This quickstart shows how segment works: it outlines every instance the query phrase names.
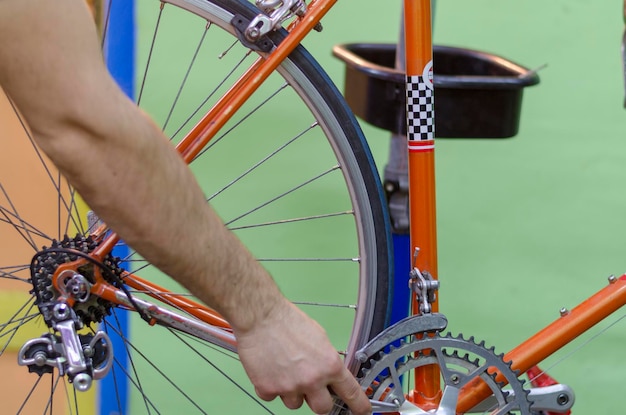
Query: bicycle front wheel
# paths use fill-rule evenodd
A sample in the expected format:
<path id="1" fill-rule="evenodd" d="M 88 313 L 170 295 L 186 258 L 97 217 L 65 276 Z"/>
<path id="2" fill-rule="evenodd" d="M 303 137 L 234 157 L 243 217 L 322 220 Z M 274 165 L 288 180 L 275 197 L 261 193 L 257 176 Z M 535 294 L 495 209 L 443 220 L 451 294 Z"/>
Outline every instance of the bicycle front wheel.
<path id="1" fill-rule="evenodd" d="M 375 166 L 357 122 L 329 78 L 303 47 L 296 49 L 191 164 L 208 200 L 227 224 L 268 269 L 287 297 L 322 324 L 354 374 L 358 366 L 352 352 L 385 326 L 390 291 L 390 250 L 384 200 Z M 146 67 L 139 70 L 138 104 L 161 125 L 175 145 L 259 54 L 238 42 L 232 22 L 235 15 L 249 20 L 260 12 L 245 0 L 145 0 L 139 3 L 140 49 L 139 59 Z M 120 328 L 125 315 L 113 307 L 101 324 L 111 337 L 119 337 L 113 367 L 101 392 L 107 413 L 137 414 L 206 413 L 228 410 L 244 413 L 282 412 L 281 402 L 259 402 L 235 355 L 173 330 L 150 326 L 131 315 L 130 331 Z M 2 259 L 1 287 L 13 300 L 3 302 L 0 363 L 26 378 L 21 400 L 6 413 L 59 413 L 85 413 L 84 395 L 75 393 L 59 373 L 27 374 L 24 367 L 15 368 L 14 351 L 44 329 L 32 296 L 27 264 L 35 252 L 68 234 L 88 235 L 90 230 L 73 192 L 29 143 L 23 150 L 42 163 L 39 181 L 46 190 L 37 192 L 37 203 L 22 197 L 21 187 L 3 179 L 0 230 L 4 246 L 25 248 Z M 120 262 L 136 274 L 180 294 L 181 288 L 130 251 L 123 253 Z M 31 207 L 45 205 L 56 208 L 56 213 L 43 217 Z M 270 40 L 278 45 L 285 32 L 272 33 Z M 0 156 L 25 160 L 13 150 Z M 139 299 L 146 293 L 133 292 Z M 34 395 L 45 396 L 41 402 Z"/>

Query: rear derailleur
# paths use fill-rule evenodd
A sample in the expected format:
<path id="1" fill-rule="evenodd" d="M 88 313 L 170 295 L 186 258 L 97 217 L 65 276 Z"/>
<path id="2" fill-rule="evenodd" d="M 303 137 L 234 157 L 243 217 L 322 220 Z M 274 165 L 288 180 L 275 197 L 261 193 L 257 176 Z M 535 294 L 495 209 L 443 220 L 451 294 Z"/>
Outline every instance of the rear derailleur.
<path id="1" fill-rule="evenodd" d="M 103 378 L 109 371 L 113 363 L 113 351 L 110 339 L 106 333 L 102 331 L 86 334 L 79 334 L 78 331 L 83 327 L 83 323 L 78 319 L 73 309 L 63 302 L 58 302 L 51 307 L 51 326 L 55 333 L 47 333 L 38 338 L 29 340 L 21 347 L 18 357 L 18 365 L 27 366 L 30 372 L 41 376 L 47 373 L 52 373 L 56 367 L 59 376 L 66 376 L 77 391 L 87 391 L 91 386 L 93 381 Z"/>
<path id="2" fill-rule="evenodd" d="M 78 391 L 87 391 L 91 386 L 93 381 L 103 378 L 111 369 L 113 362 L 113 350 L 111 340 L 105 332 L 93 329 L 110 311 L 112 304 L 91 293 L 96 267 L 100 266 L 102 271 L 115 276 L 111 283 L 115 284 L 120 272 L 117 259 L 107 256 L 102 264 L 95 265 L 89 262 L 74 267 L 69 265 L 93 251 L 97 243 L 88 237 L 77 236 L 73 238 L 66 237 L 61 241 L 54 241 L 50 248 L 44 248 L 35 255 L 31 263 L 31 279 L 35 303 L 50 332 L 26 342 L 19 351 L 18 364 L 28 367 L 29 371 L 40 376 L 58 369 L 58 376 L 66 376 Z M 58 271 L 61 266 L 66 268 L 62 271 Z"/>

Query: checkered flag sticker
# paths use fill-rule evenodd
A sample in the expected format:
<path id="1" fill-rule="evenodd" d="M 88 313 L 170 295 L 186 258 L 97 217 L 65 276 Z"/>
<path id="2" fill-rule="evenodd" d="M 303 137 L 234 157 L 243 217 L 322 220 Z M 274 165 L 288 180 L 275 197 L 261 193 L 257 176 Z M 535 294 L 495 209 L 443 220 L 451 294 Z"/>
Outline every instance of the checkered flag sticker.
<path id="1" fill-rule="evenodd" d="M 422 76 L 407 76 L 407 136 L 409 140 L 434 140 L 434 95 L 431 83 Z"/>

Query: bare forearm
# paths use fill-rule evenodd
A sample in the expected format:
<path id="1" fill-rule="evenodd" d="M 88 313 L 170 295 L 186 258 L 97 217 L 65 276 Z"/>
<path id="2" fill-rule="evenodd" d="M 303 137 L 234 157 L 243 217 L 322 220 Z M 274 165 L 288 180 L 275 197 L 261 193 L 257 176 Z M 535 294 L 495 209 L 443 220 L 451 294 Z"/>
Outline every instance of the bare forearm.
<path id="1" fill-rule="evenodd" d="M 91 207 L 139 253 L 198 295 L 205 302 L 219 311 L 238 328 L 245 329 L 257 318 L 265 314 L 282 298 L 271 279 L 237 239 L 227 230 L 213 210 L 208 206 L 200 189 L 190 171 L 160 132 L 145 116 L 140 116 L 133 107 L 124 112 L 121 102 L 114 106 L 118 122 L 103 132 L 81 128 L 39 140 L 47 153 L 75 186 Z M 251 305 L 245 309 L 239 307 L 243 303 Z M 251 295 L 259 297 L 251 302 Z"/>
<path id="2" fill-rule="evenodd" d="M 205 302 L 219 311 L 235 326 L 244 330 L 259 316 L 266 314 L 276 302 L 284 301 L 273 281 L 221 222 L 208 205 L 192 174 L 160 130 L 125 97 L 108 74 L 102 60 L 97 34 L 84 3 L 68 0 L 53 2 L 34 0 L 0 1 L 0 39 L 12 39 L 0 44 L 0 83 L 22 111 L 38 143 L 100 217 L 145 258 L 185 285 Z M 245 309 L 236 309 L 244 300 L 250 306 Z M 258 299 L 250 301 L 250 295 L 256 295 Z"/>
<path id="3" fill-rule="evenodd" d="M 232 324 L 238 339 L 240 357 L 259 395 L 265 400 L 280 396 L 288 407 L 297 407 L 306 399 L 313 410 L 322 413 L 329 412 L 333 404 L 329 391 L 329 386 L 350 405 L 354 413 L 368 413 L 370 406 L 356 381 L 343 366 L 339 356 L 328 340 L 322 328 L 282 296 L 269 276 L 240 243 L 225 227 L 207 203 L 191 172 L 159 130 L 124 97 L 106 72 L 98 47 L 97 37 L 84 2 L 71 0 L 0 0 L 0 83 L 24 114 L 39 144 L 102 219 L 144 257 L 175 278 L 208 304 L 222 313 Z"/>

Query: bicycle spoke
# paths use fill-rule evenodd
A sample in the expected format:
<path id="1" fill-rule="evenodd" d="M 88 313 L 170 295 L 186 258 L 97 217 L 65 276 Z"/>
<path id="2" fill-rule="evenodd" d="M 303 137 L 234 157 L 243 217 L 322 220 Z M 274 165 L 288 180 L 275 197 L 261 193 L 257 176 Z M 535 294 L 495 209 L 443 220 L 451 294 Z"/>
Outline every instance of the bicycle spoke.
<path id="1" fill-rule="evenodd" d="M 309 179 L 301 184 L 294 187 L 276 196 L 256 207 L 247 211 L 239 216 L 235 217 L 236 218 L 230 220 L 225 223 L 228 226 L 259 210 L 270 205 L 275 202 L 314 182 L 341 168 L 337 165 L 323 172 L 316 176 Z"/>
<path id="2" fill-rule="evenodd" d="M 359 258 L 309 258 L 301 257 L 295 258 L 258 258 L 257 260 L 260 262 L 359 262 Z"/>
<path id="3" fill-rule="evenodd" d="M 118 382 L 118 374 L 116 368 L 119 364 L 117 362 L 119 358 L 115 357 L 114 364 L 109 375 L 113 378 L 114 392 L 117 405 L 117 411 L 121 414 L 123 413 L 122 409 L 123 405 L 122 403 L 122 399 L 120 395 L 120 386 Z M 105 333 L 109 334 L 109 324 L 105 323 L 100 326 L 104 329 Z M 119 328 L 120 324 L 115 309 L 112 314 L 113 315 Z M 115 356 L 120 356 L 119 353 L 115 353 Z M 125 353 L 128 353 L 127 349 Z"/>
<path id="4" fill-rule="evenodd" d="M 312 124 L 309 128 L 303 131 L 299 134 L 295 136 L 283 144 L 278 148 L 268 155 L 246 170 L 241 174 L 237 177 L 232 180 L 225 186 L 224 186 L 207 199 L 208 203 L 209 202 L 222 193 L 234 185 L 239 182 L 245 177 L 274 157 L 285 149 L 291 144 L 292 144 L 302 137 L 309 131 L 313 129 L 317 124 Z M 198 155 L 198 157 L 202 155 L 204 151 Z M 226 136 L 224 134 L 222 137 Z M 217 139 L 218 141 L 221 137 Z"/>
<path id="5" fill-rule="evenodd" d="M 165 373 L 145 354 L 130 341 L 130 340 L 114 327 L 109 324 L 109 328 L 110 328 L 123 339 L 124 343 L 127 348 L 127 355 L 131 356 L 130 350 L 131 351 L 139 356 L 147 363 L 172 387 L 190 403 L 203 413 L 206 414 L 198 404 L 185 392 Z M 135 375 L 132 379 L 136 387 L 137 387 L 143 398 L 149 401 L 148 398 L 140 384 L 138 375 L 134 367 L 133 359 L 131 357 L 130 359 Z M 155 410 L 157 409 L 151 404 L 150 406 Z"/>
<path id="6" fill-rule="evenodd" d="M 3 185 L 0 182 L 0 190 L 4 195 L 8 202 L 12 210 L 11 215 L 18 219 L 20 222 L 20 226 L 12 221 L 4 208 L 2 210 L 2 214 L 6 222 L 11 225 L 30 246 L 35 250 L 37 249 L 36 244 L 17 213 L 15 207 L 11 201 Z"/>
<path id="7" fill-rule="evenodd" d="M 158 17 L 155 26 L 149 50 L 147 62 L 144 71 L 142 79 L 140 88 L 136 102 L 138 107 L 140 105 L 143 96 L 145 85 L 150 67 L 156 42 L 157 35 L 159 31 L 160 26 L 164 8 L 165 4 L 161 2 Z"/>
<path id="8" fill-rule="evenodd" d="M 112 3 L 113 5 L 114 0 L 109 0 L 107 3 L 107 8 L 102 19 L 103 23 L 101 39 L 101 50 L 104 50 L 105 43 L 107 39 L 111 13 Z"/>
<path id="9" fill-rule="evenodd" d="M 89 231 L 84 228 L 82 217 L 77 200 L 78 195 L 75 189 L 66 181 L 67 191 L 71 202 L 67 212 L 67 216 L 65 226 L 62 234 L 59 229 L 58 236 L 69 234 L 70 226 L 73 225 L 77 227 L 76 231 L 83 235 L 84 235 Z M 61 208 L 59 205 L 58 211 L 60 216 Z"/>
<path id="10" fill-rule="evenodd" d="M 16 415 L 20 415 L 24 409 L 30 398 L 33 394 L 39 385 L 43 377 L 38 377 L 37 379 L 29 391 L 21 406 L 19 408 Z"/>
<path id="11" fill-rule="evenodd" d="M 185 341 L 180 334 L 174 331 L 171 331 L 174 336 L 176 337 L 193 351 L 207 363 L 217 371 L 227 380 L 236 387 L 244 394 L 264 409 L 268 413 L 272 414 L 274 413 L 257 398 L 245 389 L 237 382 L 230 376 L 218 367 L 195 348 Z"/>
<path id="12" fill-rule="evenodd" d="M 194 161 L 201 157 L 204 154 L 209 151 L 214 146 L 233 131 L 239 126 L 246 120 L 254 114 L 261 108 L 269 102 L 278 95 L 281 91 L 285 90 L 288 85 L 284 84 L 267 97 L 259 104 L 249 111 L 241 118 L 231 127 L 218 137 L 214 140 L 194 158 Z M 294 138 L 292 141 L 294 141 L 305 133 L 303 132 Z M 313 128 L 314 124 L 308 129 Z M 290 143 L 289 141 L 283 148 Z M 247 175 L 247 171 L 244 175 Z M 281 150 L 280 148 L 277 152 Z"/>
<path id="13" fill-rule="evenodd" d="M 171 140 L 174 140 L 178 135 L 189 123 L 192 119 L 198 115 L 202 109 L 215 95 L 233 76 L 243 65 L 249 56 L 251 56 L 251 51 L 248 51 L 239 61 L 222 79 L 195 109 L 174 132 L 170 137 Z"/>
<path id="14" fill-rule="evenodd" d="M 16 333 L 23 325 L 32 321 L 40 316 L 38 312 L 34 312 L 31 314 L 20 316 L 14 315 L 8 322 L 4 323 L 0 326 L 0 338 L 10 336 L 6 341 L 5 347 L 0 352 L 5 352 L 4 351 L 13 338 Z"/>
<path id="15" fill-rule="evenodd" d="M 305 301 L 293 301 L 292 300 L 293 304 L 300 305 L 308 306 L 321 307 L 340 308 L 355 309 L 357 308 L 356 304 L 348 304 L 326 303 L 315 302 Z"/>
<path id="16" fill-rule="evenodd" d="M 5 339 L 4 347 L 0 351 L 0 355 L 4 354 L 4 353 L 14 338 L 20 328 L 25 324 L 39 317 L 41 315 L 37 312 L 31 312 L 36 306 L 34 302 L 34 298 L 32 298 L 27 302 L 23 304 L 9 319 L 8 321 L 0 325 L 0 338 L 9 337 Z M 27 310 L 23 312 L 26 308 Z"/>
<path id="17" fill-rule="evenodd" d="M 9 100 L 12 110 L 22 127 L 39 162 L 39 165 L 42 167 L 50 182 L 56 192 L 58 200 L 67 213 L 72 212 L 61 190 L 61 186 L 60 182 L 55 181 L 52 171 L 34 140 L 30 131 L 27 127 L 19 112 L 15 106 L 13 101 Z M 75 218 L 72 218 L 73 225 L 80 229 L 80 226 L 75 222 Z"/>
<path id="18" fill-rule="evenodd" d="M 193 56 L 182 81 L 175 98 L 171 106 L 168 114 L 162 127 L 162 130 L 165 131 L 168 125 L 177 103 L 186 84 L 190 73 L 197 58 L 200 50 L 203 44 L 210 27 L 211 27 L 211 23 L 207 22 L 205 29 L 201 37 Z"/>
<path id="19" fill-rule="evenodd" d="M 24 231 L 26 234 L 31 235 L 31 238 L 27 238 L 32 240 L 32 236 L 37 236 L 46 239 L 51 239 L 50 237 L 37 228 L 20 217 L 15 213 L 8 210 L 4 207 L 0 205 L 0 213 L 4 218 L 0 217 L 0 223 L 5 223 L 15 228 L 21 233 L 20 231 Z M 21 223 L 19 224 L 15 223 L 11 218 L 16 219 Z"/>
<path id="20" fill-rule="evenodd" d="M 30 266 L 28 265 L 19 265 L 17 266 L 9 266 L 0 268 L 0 279 L 19 281 L 30 284 L 30 278 L 25 278 L 19 277 L 15 274 L 29 270 Z"/>
<path id="21" fill-rule="evenodd" d="M 247 229 L 251 229 L 269 226 L 301 222 L 311 221 L 342 216 L 352 216 L 354 213 L 354 211 L 344 211 L 342 212 L 314 215 L 303 217 L 289 219 L 285 219 L 273 221 L 235 227 L 228 228 L 232 231 L 235 231 Z"/>
<path id="22" fill-rule="evenodd" d="M 47 412 L 51 415 L 52 414 L 53 406 L 53 399 L 56 395 L 55 396 L 55 392 L 57 389 L 58 385 L 62 378 L 63 377 L 57 376 L 55 382 L 55 377 L 53 372 L 51 375 L 50 373 L 51 382 L 51 386 L 50 384 L 51 389 L 49 397 L 46 408 L 44 409 L 44 413 Z"/>
<path id="23" fill-rule="evenodd" d="M 122 331 L 115 330 L 117 335 L 123 340 L 124 350 L 127 360 L 130 364 L 134 376 L 133 383 L 139 391 L 143 391 L 143 388 L 141 384 L 141 380 L 139 376 L 134 362 L 131 358 L 131 355 L 126 337 Z M 148 413 L 151 413 L 150 407 L 154 407 L 150 401 L 145 393 L 141 393 L 142 398 L 145 406 Z M 113 313 L 117 327 L 121 327 L 119 319 L 115 310 Z M 126 373 L 126 365 L 121 366 L 123 371 Z M 118 394 L 118 391 L 116 387 L 116 394 Z M 107 328 L 111 326 L 107 324 Z M 119 362 L 117 367 L 120 367 Z M 120 402 L 117 404 L 121 406 Z"/>

